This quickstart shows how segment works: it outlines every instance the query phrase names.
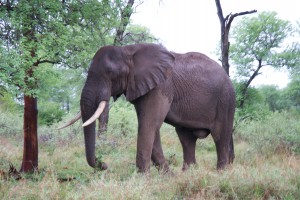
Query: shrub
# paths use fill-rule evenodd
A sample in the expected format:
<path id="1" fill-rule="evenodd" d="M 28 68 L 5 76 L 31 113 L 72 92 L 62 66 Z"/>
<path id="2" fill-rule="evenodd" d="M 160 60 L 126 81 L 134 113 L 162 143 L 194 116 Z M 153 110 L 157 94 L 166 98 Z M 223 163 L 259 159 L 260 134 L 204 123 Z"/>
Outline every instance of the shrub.
<path id="1" fill-rule="evenodd" d="M 300 154 L 300 122 L 299 124 L 300 117 L 294 113 L 283 111 L 285 112 L 275 112 L 266 117 L 266 118 L 259 121 L 252 121 L 246 120 L 237 128 L 236 132 L 236 136 L 241 139 L 248 141 L 253 147 L 257 151 L 264 154 L 271 154 L 282 151 L 288 151 Z"/>
<path id="2" fill-rule="evenodd" d="M 39 103 L 42 105 L 39 105 L 39 124 L 41 125 L 45 125 L 49 126 L 62 120 L 63 114 L 64 116 L 64 112 L 61 108 L 60 110 L 59 104 L 58 104 L 54 102 L 48 102 L 46 103 Z"/>
<path id="3" fill-rule="evenodd" d="M 1 135 L 8 136 L 15 136 L 21 132 L 22 130 L 22 121 L 21 117 L 18 114 L 14 113 L 14 114 L 7 112 L 3 112 L 5 113 L 1 113 L 0 118 L 0 137 Z M 2 112 L 1 109 L 0 112 Z"/>
<path id="4" fill-rule="evenodd" d="M 136 133 L 137 127 L 137 119 L 135 110 L 133 106 L 129 103 L 122 99 L 121 99 L 113 103 L 109 113 L 108 131 L 111 132 L 118 133 L 116 134 L 125 136 L 129 134 Z"/>

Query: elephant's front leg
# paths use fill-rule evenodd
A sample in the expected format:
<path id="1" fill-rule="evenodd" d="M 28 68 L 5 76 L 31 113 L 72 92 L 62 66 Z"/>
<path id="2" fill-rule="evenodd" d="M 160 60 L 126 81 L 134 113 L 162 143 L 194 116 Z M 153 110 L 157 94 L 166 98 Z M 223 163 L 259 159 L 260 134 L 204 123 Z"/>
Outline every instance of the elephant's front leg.
<path id="1" fill-rule="evenodd" d="M 136 164 L 139 172 L 145 172 L 149 170 L 151 162 L 151 156 L 153 155 L 152 159 L 153 159 L 159 163 L 165 163 L 163 153 L 161 147 L 159 135 L 159 130 L 169 110 L 171 102 L 169 100 L 166 96 L 162 95 L 159 89 L 154 89 L 145 95 L 134 102 L 135 107 L 137 112 L 138 122 L 138 130 L 137 149 Z"/>
<path id="2" fill-rule="evenodd" d="M 138 172 L 145 172 L 149 170 L 150 166 L 151 157 L 152 153 L 153 145 L 155 137 L 155 131 L 151 130 L 149 129 L 151 128 L 143 128 L 143 126 L 139 129 L 138 133 L 137 146 L 136 165 L 138 169 Z"/>
<path id="3" fill-rule="evenodd" d="M 153 148 L 152 151 L 151 159 L 153 163 L 156 167 L 156 168 L 164 173 L 167 172 L 169 172 L 169 167 L 168 163 L 165 158 L 163 152 L 160 137 L 160 133 L 158 130 L 155 137 Z"/>

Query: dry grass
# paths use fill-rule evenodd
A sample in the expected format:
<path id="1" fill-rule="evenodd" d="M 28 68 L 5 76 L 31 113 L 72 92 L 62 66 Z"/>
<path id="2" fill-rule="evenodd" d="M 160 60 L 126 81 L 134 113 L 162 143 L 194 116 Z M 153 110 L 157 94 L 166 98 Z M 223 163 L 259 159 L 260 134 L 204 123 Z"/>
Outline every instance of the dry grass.
<path id="1" fill-rule="evenodd" d="M 136 135 L 127 130 L 135 131 L 129 121 L 125 123 L 129 123 L 124 135 L 117 124 L 111 124 L 112 128 L 97 141 L 98 152 L 109 165 L 109 170 L 103 172 L 95 171 L 86 164 L 84 152 L 83 137 L 79 128 L 75 126 L 62 132 L 57 132 L 47 128 L 40 128 L 39 174 L 23 175 L 21 180 L 7 179 L 1 178 L 0 183 L 0 199 L 300 199 L 300 155 L 290 151 L 286 151 L 285 148 L 279 149 L 271 154 L 269 150 L 257 151 L 255 145 L 239 136 L 235 140 L 236 158 L 234 164 L 224 171 L 216 172 L 216 155 L 213 142 L 211 138 L 197 142 L 197 156 L 198 164 L 185 172 L 181 172 L 182 160 L 182 150 L 177 136 L 172 127 L 164 126 L 161 133 L 165 155 L 170 162 L 170 166 L 174 173 L 174 176 L 160 174 L 153 166 L 147 175 L 137 173 L 135 167 Z M 17 133 L 11 136 L 1 133 L 0 138 L 0 170 L 8 171 L 10 161 L 17 166 L 21 163 L 22 153 L 22 140 L 21 133 Z"/>

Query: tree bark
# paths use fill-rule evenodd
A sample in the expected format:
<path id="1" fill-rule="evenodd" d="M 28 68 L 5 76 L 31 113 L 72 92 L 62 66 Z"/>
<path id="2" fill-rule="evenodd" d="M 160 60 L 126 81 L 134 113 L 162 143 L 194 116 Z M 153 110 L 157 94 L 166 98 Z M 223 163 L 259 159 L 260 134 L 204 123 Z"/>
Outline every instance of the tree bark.
<path id="1" fill-rule="evenodd" d="M 38 147 L 37 126 L 37 122 L 38 114 L 37 103 L 37 99 L 34 97 L 30 95 L 24 95 L 24 122 L 23 126 L 24 132 L 24 139 L 23 154 L 23 158 L 21 167 L 20 171 L 23 172 L 32 172 L 38 169 Z"/>
<path id="2" fill-rule="evenodd" d="M 254 13 L 258 11 L 256 10 L 248 11 L 232 14 L 231 13 L 224 18 L 222 8 L 220 2 L 220 0 L 215 0 L 216 6 L 217 8 L 217 12 L 219 19 L 221 27 L 221 58 L 222 66 L 229 77 L 229 67 L 230 69 L 229 60 L 229 50 L 230 46 L 229 37 L 229 33 L 231 25 L 232 22 L 235 17 L 239 16 Z"/>
<path id="3" fill-rule="evenodd" d="M 37 60 L 26 72 L 26 75 L 24 79 L 24 83 L 26 84 L 27 89 L 24 90 L 24 106 L 23 129 L 24 135 L 23 156 L 22 163 L 20 171 L 23 172 L 33 172 L 38 170 L 38 135 L 37 131 L 38 117 L 37 98 L 31 93 L 37 87 L 36 83 L 36 79 L 34 76 L 34 69 L 38 68 L 39 63 Z M 30 51 L 32 59 L 36 57 L 36 52 L 34 48 Z M 30 33 L 26 36 L 34 36 L 33 32 L 27 32 Z"/>

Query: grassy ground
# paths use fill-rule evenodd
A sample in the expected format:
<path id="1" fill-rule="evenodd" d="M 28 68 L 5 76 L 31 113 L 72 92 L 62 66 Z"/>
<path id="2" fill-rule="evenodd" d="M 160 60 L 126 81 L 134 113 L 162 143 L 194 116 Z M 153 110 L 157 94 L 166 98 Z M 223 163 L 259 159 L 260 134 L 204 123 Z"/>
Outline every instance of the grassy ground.
<path id="1" fill-rule="evenodd" d="M 160 174 L 153 166 L 148 176 L 136 172 L 135 165 L 136 139 L 136 123 L 134 111 L 130 108 L 116 105 L 112 108 L 110 117 L 109 130 L 97 139 L 97 156 L 102 158 L 109 166 L 109 170 L 102 172 L 91 169 L 86 162 L 84 152 L 83 135 L 79 123 L 62 131 L 57 131 L 52 127 L 40 127 L 39 132 L 39 172 L 31 175 L 22 174 L 22 179 L 18 181 L 3 175 L 0 180 L 0 199 L 300 199 L 300 156 L 298 152 L 300 148 L 300 135 L 299 118 L 294 116 L 290 118 L 288 113 L 276 113 L 260 122 L 247 122 L 238 127 L 234 136 L 236 157 L 233 165 L 221 172 L 216 171 L 216 156 L 214 144 L 211 138 L 197 141 L 197 158 L 198 164 L 185 172 L 181 172 L 182 160 L 182 151 L 177 135 L 172 127 L 165 125 L 161 131 L 164 152 L 174 173 L 174 176 Z M 10 162 L 18 168 L 22 159 L 22 133 L 21 118 L 18 124 L 9 116 L 3 117 L 3 114 L 0 118 L 0 173 L 8 172 Z M 292 130 L 285 129 L 292 126 Z"/>

